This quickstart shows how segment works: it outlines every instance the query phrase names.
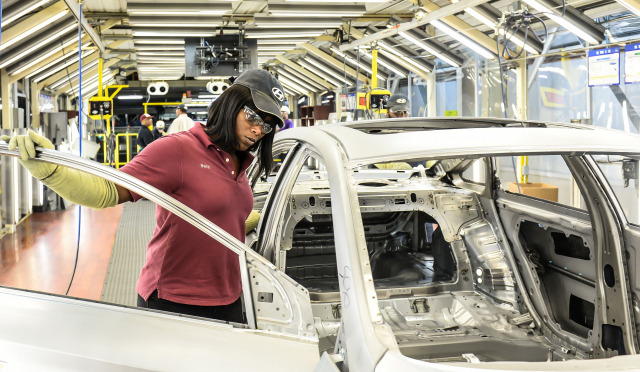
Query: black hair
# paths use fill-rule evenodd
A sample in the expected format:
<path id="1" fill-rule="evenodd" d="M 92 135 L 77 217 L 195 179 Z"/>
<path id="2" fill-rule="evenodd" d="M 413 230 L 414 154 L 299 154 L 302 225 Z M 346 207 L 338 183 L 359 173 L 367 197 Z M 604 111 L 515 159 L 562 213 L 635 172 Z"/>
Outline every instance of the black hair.
<path id="1" fill-rule="evenodd" d="M 240 142 L 236 135 L 235 126 L 237 114 L 247 106 L 259 114 L 264 121 L 271 124 L 274 129 L 269 133 L 265 134 L 262 139 L 248 149 L 250 152 L 255 152 L 258 159 L 260 169 L 260 173 L 270 174 L 273 165 L 272 150 L 272 145 L 275 134 L 275 121 L 272 115 L 259 111 L 253 101 L 251 94 L 250 89 L 241 85 L 231 85 L 208 107 L 208 119 L 204 130 L 216 144 L 228 151 L 232 151 L 238 147 Z"/>

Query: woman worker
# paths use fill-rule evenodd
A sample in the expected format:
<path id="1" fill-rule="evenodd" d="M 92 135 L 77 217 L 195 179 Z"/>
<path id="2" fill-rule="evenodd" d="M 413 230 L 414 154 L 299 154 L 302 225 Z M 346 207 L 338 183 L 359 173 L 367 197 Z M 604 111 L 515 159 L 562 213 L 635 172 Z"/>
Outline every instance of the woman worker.
<path id="1" fill-rule="evenodd" d="M 255 157 L 250 153 L 255 151 L 261 171 L 270 172 L 272 164 L 271 150 L 276 125 L 283 126 L 280 110 L 284 99 L 283 87 L 268 71 L 255 69 L 245 72 L 209 106 L 206 126 L 197 125 L 189 130 L 160 138 L 152 143 L 121 170 L 163 191 L 196 211 L 241 241 L 245 235 L 245 221 L 252 210 L 253 196 L 245 171 Z M 235 322 L 244 322 L 240 297 L 242 288 L 237 255 L 172 213 L 158 206 L 156 210 L 156 228 L 147 248 L 146 259 L 137 284 L 138 306 Z M 110 181 L 71 169 L 29 159 L 35 157 L 35 146 L 53 149 L 51 141 L 31 131 L 26 135 L 3 137 L 11 149 L 18 147 L 21 155 L 20 162 L 36 177 L 64 198 L 97 209 L 109 207 L 128 201 L 138 201 L 142 197 Z"/>

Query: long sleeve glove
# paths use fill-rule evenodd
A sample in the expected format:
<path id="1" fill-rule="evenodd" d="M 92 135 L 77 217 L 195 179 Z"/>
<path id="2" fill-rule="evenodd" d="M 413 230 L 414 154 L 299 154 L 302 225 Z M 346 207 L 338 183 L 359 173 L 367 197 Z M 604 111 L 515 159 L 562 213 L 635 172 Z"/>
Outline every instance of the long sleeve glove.
<path id="1" fill-rule="evenodd" d="M 259 212 L 255 211 L 251 211 L 251 212 L 246 221 L 245 229 L 245 233 L 247 234 L 252 230 L 256 228 L 261 216 Z"/>
<path id="2" fill-rule="evenodd" d="M 0 138 L 9 143 L 9 151 L 18 148 L 20 153 L 19 162 L 34 176 L 62 197 L 75 203 L 96 209 L 100 209 L 117 205 L 119 200 L 117 189 L 114 183 L 84 172 L 36 160 L 36 145 L 48 149 L 54 149 L 53 144 L 46 138 L 29 129 L 28 135 L 2 136 Z"/>

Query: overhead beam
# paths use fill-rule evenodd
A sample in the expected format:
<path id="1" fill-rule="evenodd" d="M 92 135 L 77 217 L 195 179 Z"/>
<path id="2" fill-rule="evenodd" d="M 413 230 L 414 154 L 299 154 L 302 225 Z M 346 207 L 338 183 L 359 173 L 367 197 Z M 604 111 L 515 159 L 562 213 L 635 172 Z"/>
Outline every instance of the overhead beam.
<path id="1" fill-rule="evenodd" d="M 368 85 L 370 81 L 365 75 L 361 74 L 357 74 L 356 70 L 346 65 L 342 62 L 334 58 L 313 45 L 306 43 L 300 44 L 300 46 L 321 59 L 325 62 L 339 69 L 344 69 L 348 75 L 355 76 L 357 75 L 359 80 Z"/>
<path id="2" fill-rule="evenodd" d="M 62 69 L 58 72 L 54 74 L 46 79 L 38 83 L 37 88 L 40 90 L 66 77 L 70 74 L 75 73 L 78 69 L 78 62 L 70 65 Z M 93 53 L 89 56 L 83 58 L 82 63 L 90 63 L 98 59 L 99 57 L 98 53 Z"/>
<path id="3" fill-rule="evenodd" d="M 309 74 L 309 71 L 305 70 L 301 66 L 286 58 L 278 54 L 275 58 L 289 67 L 305 76 L 307 76 L 320 85 L 330 90 L 333 87 L 323 79 L 314 74 Z"/>
<path id="4" fill-rule="evenodd" d="M 362 45 L 369 45 L 376 41 L 396 35 L 400 32 L 412 29 L 429 23 L 435 20 L 441 20 L 457 30 L 465 30 L 467 35 L 486 48 L 491 44 L 490 50 L 495 49 L 495 40 L 489 43 L 488 40 L 481 41 L 480 39 L 475 39 L 481 34 L 486 39 L 493 40 L 471 26 L 457 18 L 454 14 L 464 11 L 464 9 L 482 4 L 487 0 L 463 0 L 441 8 L 435 4 L 427 0 L 408 0 L 415 4 L 419 4 L 429 12 L 429 13 L 420 19 L 402 23 L 391 29 L 386 29 L 374 34 L 363 37 L 350 43 L 342 45 L 338 48 L 342 51 L 349 50 Z M 348 33 L 354 30 L 349 30 L 347 27 Z"/>
<path id="5" fill-rule="evenodd" d="M 81 17 L 80 11 L 80 7 L 75 0 L 64 0 L 68 7 L 75 16 L 77 20 L 81 20 L 82 27 L 87 34 L 91 39 L 94 45 L 98 47 L 101 53 L 105 53 L 105 47 L 101 39 L 97 33 L 93 29 L 89 24 L 86 17 Z"/>

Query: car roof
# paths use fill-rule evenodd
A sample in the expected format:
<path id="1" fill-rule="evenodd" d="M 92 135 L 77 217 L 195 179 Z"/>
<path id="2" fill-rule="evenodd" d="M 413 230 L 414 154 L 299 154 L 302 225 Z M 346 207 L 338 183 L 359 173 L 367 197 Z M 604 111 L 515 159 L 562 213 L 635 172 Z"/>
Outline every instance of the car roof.
<path id="1" fill-rule="evenodd" d="M 466 121 L 458 118 L 454 120 L 421 118 L 413 118 L 409 120 L 382 120 L 357 123 L 321 125 L 303 128 L 295 128 L 279 133 L 278 139 L 299 139 L 313 144 L 322 141 L 338 141 L 348 158 L 348 162 L 353 166 L 384 161 L 402 160 L 414 157 L 427 158 L 439 158 L 489 156 L 504 156 L 525 154 L 530 155 L 550 153 L 561 154 L 603 153 L 625 155 L 637 154 L 640 149 L 640 136 L 620 131 L 591 126 L 567 124 L 527 122 L 495 119 L 497 122 L 492 125 L 487 119 Z"/>

